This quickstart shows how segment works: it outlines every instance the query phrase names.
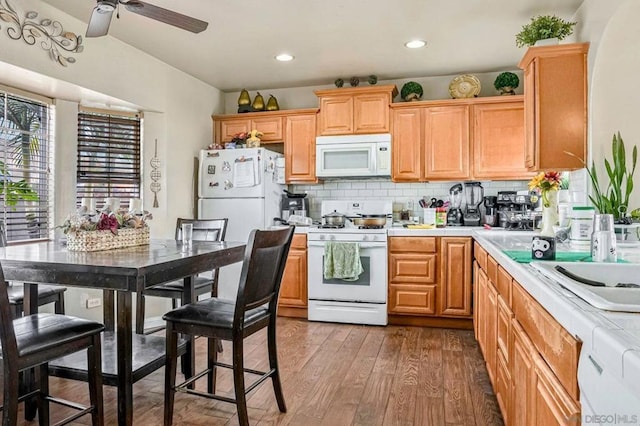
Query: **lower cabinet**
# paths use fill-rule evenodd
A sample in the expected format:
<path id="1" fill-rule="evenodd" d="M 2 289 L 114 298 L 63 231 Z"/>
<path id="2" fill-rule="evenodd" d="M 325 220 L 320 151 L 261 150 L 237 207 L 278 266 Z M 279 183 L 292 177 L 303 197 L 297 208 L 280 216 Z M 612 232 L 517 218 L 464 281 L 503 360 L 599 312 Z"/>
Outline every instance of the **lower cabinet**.
<path id="1" fill-rule="evenodd" d="M 492 385 L 506 425 L 530 426 L 545 425 L 575 425 L 580 423 L 580 410 L 577 380 L 577 366 L 580 343 L 575 339 L 489 255 L 481 247 L 475 246 L 476 253 L 474 283 L 477 303 L 474 309 L 474 327 L 479 345 L 484 356 Z M 480 265 L 487 265 L 490 274 Z M 497 273 L 493 265 L 497 265 Z"/>
<path id="2" fill-rule="evenodd" d="M 278 316 L 306 318 L 308 305 L 307 294 L 307 238 L 306 234 L 294 234 L 282 280 L 279 297 L 278 306 Z"/>
<path id="3" fill-rule="evenodd" d="M 468 237 L 389 237 L 388 292 L 389 323 L 406 323 L 421 324 L 420 318 L 437 318 L 451 321 L 446 325 L 455 326 L 460 319 L 467 320 L 468 327 L 472 312 L 471 302 L 472 298 L 471 280 L 472 256 L 472 239 Z"/>

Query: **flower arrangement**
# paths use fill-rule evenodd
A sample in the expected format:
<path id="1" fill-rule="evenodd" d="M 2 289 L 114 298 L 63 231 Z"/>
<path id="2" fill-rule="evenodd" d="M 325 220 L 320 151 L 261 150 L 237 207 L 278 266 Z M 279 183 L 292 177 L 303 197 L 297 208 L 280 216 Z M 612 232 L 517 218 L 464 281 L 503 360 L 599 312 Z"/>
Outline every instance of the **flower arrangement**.
<path id="1" fill-rule="evenodd" d="M 529 190 L 536 190 L 540 193 L 544 207 L 550 207 L 549 192 L 552 191 L 559 191 L 561 184 L 561 177 L 559 172 L 555 171 L 549 171 L 545 172 L 541 172 L 532 179 L 528 184 Z"/>
<path id="2" fill-rule="evenodd" d="M 129 212 L 116 212 L 104 211 L 97 215 L 82 214 L 82 212 L 75 213 L 67 217 L 64 222 L 59 228 L 63 229 L 64 234 L 74 234 L 80 231 L 86 231 L 109 230 L 114 235 L 118 235 L 118 230 L 126 228 L 131 229 L 138 229 L 148 227 L 147 221 L 152 219 L 151 213 L 145 211 L 143 215 L 136 215 Z"/>

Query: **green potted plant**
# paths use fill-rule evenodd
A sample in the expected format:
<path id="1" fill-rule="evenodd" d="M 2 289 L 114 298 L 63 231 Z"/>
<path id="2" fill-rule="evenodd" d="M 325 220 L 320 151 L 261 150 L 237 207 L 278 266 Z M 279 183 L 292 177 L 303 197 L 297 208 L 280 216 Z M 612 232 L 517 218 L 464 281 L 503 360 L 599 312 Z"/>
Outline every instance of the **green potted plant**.
<path id="1" fill-rule="evenodd" d="M 423 90 L 422 86 L 418 83 L 413 81 L 409 81 L 402 86 L 401 93 L 401 97 L 406 101 L 419 101 L 423 94 Z"/>
<path id="2" fill-rule="evenodd" d="M 612 147 L 613 163 L 610 163 L 605 157 L 604 162 L 605 168 L 609 182 L 605 190 L 602 190 L 598 178 L 595 162 L 592 162 L 591 168 L 585 166 L 593 187 L 593 194 L 589 197 L 600 214 L 613 214 L 616 223 L 621 224 L 625 224 L 629 222 L 629 218 L 627 218 L 629 199 L 634 187 L 633 176 L 635 171 L 637 160 L 637 146 L 634 145 L 632 152 L 630 170 L 627 167 L 627 161 L 624 143 L 619 132 L 613 136 Z M 577 158 L 574 154 L 568 153 L 568 154 Z"/>
<path id="3" fill-rule="evenodd" d="M 532 18 L 530 23 L 523 26 L 521 31 L 516 36 L 516 43 L 517 47 L 532 46 L 539 40 L 550 39 L 556 38 L 562 40 L 573 33 L 573 28 L 577 23 L 566 21 L 554 15 L 540 15 Z"/>
<path id="4" fill-rule="evenodd" d="M 501 92 L 501 95 L 515 95 L 514 89 L 519 86 L 519 80 L 518 76 L 514 73 L 510 72 L 503 72 L 497 76 L 494 82 L 494 87 Z"/>

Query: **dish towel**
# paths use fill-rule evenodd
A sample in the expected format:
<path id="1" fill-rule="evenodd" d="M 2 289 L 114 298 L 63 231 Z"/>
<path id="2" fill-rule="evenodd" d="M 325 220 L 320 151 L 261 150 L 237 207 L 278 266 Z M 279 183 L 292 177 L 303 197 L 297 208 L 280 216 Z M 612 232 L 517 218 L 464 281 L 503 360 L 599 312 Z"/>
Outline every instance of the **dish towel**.
<path id="1" fill-rule="evenodd" d="M 324 279 L 340 279 L 348 281 L 356 281 L 364 271 L 360 258 L 360 248 L 359 243 L 349 242 L 331 242 L 325 242 L 324 249 Z"/>

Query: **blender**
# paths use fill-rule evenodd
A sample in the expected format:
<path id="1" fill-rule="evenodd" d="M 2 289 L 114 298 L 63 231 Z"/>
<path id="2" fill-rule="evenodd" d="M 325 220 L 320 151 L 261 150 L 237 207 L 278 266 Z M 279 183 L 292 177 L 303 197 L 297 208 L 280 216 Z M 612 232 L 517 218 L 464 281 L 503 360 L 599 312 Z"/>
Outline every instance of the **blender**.
<path id="1" fill-rule="evenodd" d="M 459 183 L 452 186 L 449 191 L 450 206 L 449 210 L 447 214 L 447 226 L 464 226 L 463 213 L 461 208 L 463 196 L 463 185 Z"/>
<path id="2" fill-rule="evenodd" d="M 466 212 L 464 215 L 464 226 L 480 226 L 481 222 L 481 216 L 480 205 L 482 201 L 484 193 L 483 188 L 480 182 L 468 182 L 464 184 L 464 188 L 466 203 Z"/>

